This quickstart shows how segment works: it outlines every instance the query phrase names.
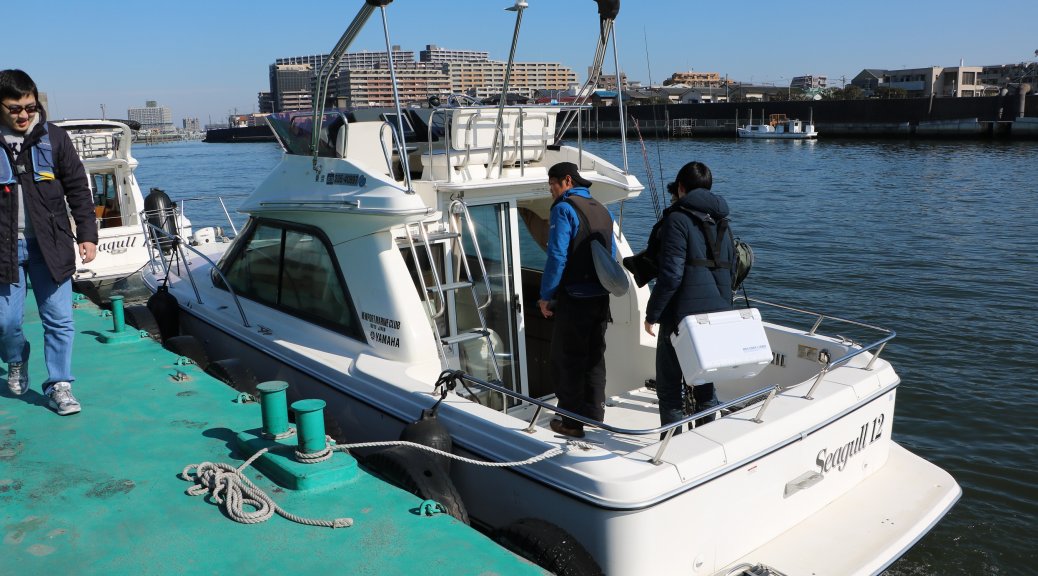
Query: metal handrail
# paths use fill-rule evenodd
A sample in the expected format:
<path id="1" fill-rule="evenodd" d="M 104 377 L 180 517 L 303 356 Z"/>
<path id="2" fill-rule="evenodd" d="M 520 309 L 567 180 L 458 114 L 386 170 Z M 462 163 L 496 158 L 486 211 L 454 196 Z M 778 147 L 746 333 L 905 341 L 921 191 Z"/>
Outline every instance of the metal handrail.
<path id="1" fill-rule="evenodd" d="M 525 175 L 525 165 L 522 161 L 522 151 L 525 147 L 525 118 L 532 111 L 543 108 L 539 105 L 516 105 L 497 108 L 485 106 L 445 107 L 435 108 L 429 118 L 429 129 L 427 133 L 427 148 L 430 152 L 441 148 L 447 165 L 447 182 L 453 182 L 453 168 L 450 162 L 450 153 L 464 154 L 460 165 L 468 165 L 474 149 L 472 139 L 474 137 L 472 127 L 475 121 L 492 117 L 485 112 L 492 112 L 502 116 L 507 111 L 517 110 L 518 131 L 519 135 L 518 143 L 512 146 L 517 152 L 520 165 L 521 175 Z M 453 150 L 451 128 L 453 117 L 459 110 L 475 110 L 466 121 L 465 126 L 467 133 L 463 148 Z M 503 138 L 496 137 L 490 148 L 495 151 L 500 139 L 502 154 L 492 154 L 488 168 L 488 174 L 492 174 L 495 167 L 499 178 L 503 170 L 505 152 L 508 148 Z M 433 141 L 433 132 L 431 128 L 439 115 L 443 117 L 442 147 L 436 147 Z M 556 105 L 560 112 L 575 112 L 578 118 L 589 105 Z M 582 165 L 583 151 L 583 125 L 577 122 L 577 138 L 578 158 Z M 545 128 L 540 151 L 545 152 L 554 134 L 549 134 Z"/>
<path id="2" fill-rule="evenodd" d="M 415 264 L 416 275 L 422 288 L 423 299 L 426 303 L 427 310 L 432 318 L 440 318 L 446 309 L 446 301 L 437 267 L 430 244 L 426 228 L 423 222 L 405 224 L 405 233 L 412 257 Z M 412 224 L 417 225 L 422 242 L 425 247 L 426 255 L 429 263 L 436 289 L 435 293 L 438 297 L 439 304 L 434 305 L 428 295 L 430 291 L 421 272 L 420 262 L 411 231 Z"/>
<path id="3" fill-rule="evenodd" d="M 178 251 L 179 258 L 186 263 L 187 259 L 182 250 L 186 248 L 205 260 L 220 277 L 233 299 L 241 317 L 244 327 L 251 327 L 238 296 L 227 278 L 215 263 L 207 256 L 190 245 L 188 241 L 179 235 L 173 235 L 147 221 L 142 210 L 141 220 L 145 228 L 147 244 L 152 252 L 151 260 L 154 261 L 156 251 L 162 264 L 164 275 L 168 276 L 172 268 L 172 257 L 167 261 L 165 253 L 158 245 L 162 242 L 153 234 L 157 232 L 161 237 L 171 242 Z M 193 276 L 191 268 L 185 265 L 187 272 L 188 279 L 192 286 L 196 300 L 199 304 L 203 304 L 200 294 Z"/>
<path id="4" fill-rule="evenodd" d="M 531 397 L 498 384 L 480 379 L 459 371 L 456 376 L 477 386 L 487 388 L 522 402 L 538 406 L 524 431 L 531 434 L 536 428 L 535 424 L 542 409 L 578 421 L 583 424 L 617 434 L 636 436 L 643 436 L 663 433 L 665 436 L 657 453 L 651 461 L 654 465 L 659 463 L 670 439 L 676 430 L 688 423 L 716 412 L 740 405 L 758 397 L 767 395 L 765 403 L 751 422 L 762 423 L 762 415 L 769 401 L 777 394 L 779 386 L 772 385 L 687 416 L 681 420 L 668 424 L 646 429 L 633 429 L 621 428 L 588 418 L 561 408 L 543 400 Z"/>
<path id="5" fill-rule="evenodd" d="M 485 309 L 492 302 L 492 292 L 489 278 L 484 263 L 474 225 L 471 218 L 467 205 L 461 200 L 453 200 L 448 211 L 448 217 L 451 223 L 451 228 L 454 228 L 455 207 L 460 206 L 465 218 L 467 227 L 474 247 L 476 259 L 480 269 L 486 290 L 486 301 L 481 304 L 477 301 L 476 303 L 479 310 Z M 460 230 L 451 230 L 459 234 L 459 240 L 458 245 L 462 264 L 468 277 L 471 281 L 472 275 L 460 238 Z"/>
<path id="6" fill-rule="evenodd" d="M 747 303 L 761 304 L 785 310 L 815 317 L 813 325 L 805 334 L 814 336 L 824 320 L 831 320 L 855 326 L 885 333 L 884 337 L 864 345 L 859 344 L 857 349 L 847 353 L 838 358 L 829 360 L 816 376 L 814 382 L 804 398 L 812 401 L 815 392 L 827 373 L 847 363 L 852 359 L 871 350 L 876 350 L 864 369 L 871 370 L 888 342 L 896 337 L 895 331 L 877 326 L 843 318 L 761 300 L 743 297 L 742 300 Z"/>

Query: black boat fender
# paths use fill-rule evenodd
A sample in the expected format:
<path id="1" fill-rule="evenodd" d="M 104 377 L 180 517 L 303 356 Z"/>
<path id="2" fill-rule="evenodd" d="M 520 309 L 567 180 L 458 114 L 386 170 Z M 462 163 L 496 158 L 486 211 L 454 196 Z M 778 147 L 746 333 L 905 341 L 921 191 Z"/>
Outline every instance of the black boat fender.
<path id="1" fill-rule="evenodd" d="M 446 453 L 453 453 L 453 443 L 450 435 L 446 428 L 438 419 L 434 408 L 422 412 L 420 419 L 406 426 L 401 433 L 400 440 L 431 447 Z M 446 456 L 429 453 L 430 457 L 438 462 L 445 472 L 449 473 L 450 469 L 451 459 Z"/>
<path id="2" fill-rule="evenodd" d="M 167 339 L 163 342 L 163 346 L 171 352 L 180 356 L 188 358 L 202 370 L 207 370 L 210 363 L 206 352 L 200 341 L 195 336 L 189 335 L 178 335 Z"/>
<path id="3" fill-rule="evenodd" d="M 158 188 L 151 188 L 149 193 L 144 200 L 144 209 L 148 223 L 172 237 L 176 237 L 179 232 L 176 220 L 175 205 L 164 191 Z M 148 227 L 148 236 L 152 238 L 155 246 L 164 252 L 169 252 L 175 245 L 174 239 L 165 237 L 160 233 Z"/>
<path id="4" fill-rule="evenodd" d="M 418 448 L 407 446 L 395 446 L 370 454 L 363 463 L 391 483 L 423 499 L 433 500 L 443 506 L 445 511 L 459 521 L 469 525 L 469 517 L 460 495 L 447 474 L 435 459 L 428 453 Z"/>
<path id="5" fill-rule="evenodd" d="M 249 367 L 238 359 L 234 358 L 229 358 L 210 362 L 207 367 L 205 372 L 236 390 L 254 395 L 257 395 L 257 379 Z"/>
<path id="6" fill-rule="evenodd" d="M 525 518 L 514 522 L 503 528 L 499 529 L 495 535 L 495 541 L 516 554 L 559 576 L 602 576 L 603 571 L 587 550 L 569 533 L 553 523 L 538 518 Z"/>
<path id="7" fill-rule="evenodd" d="M 179 304 L 175 296 L 170 293 L 166 285 L 161 285 L 157 290 L 147 301 L 147 308 L 151 313 L 158 326 L 162 342 L 179 334 Z"/>

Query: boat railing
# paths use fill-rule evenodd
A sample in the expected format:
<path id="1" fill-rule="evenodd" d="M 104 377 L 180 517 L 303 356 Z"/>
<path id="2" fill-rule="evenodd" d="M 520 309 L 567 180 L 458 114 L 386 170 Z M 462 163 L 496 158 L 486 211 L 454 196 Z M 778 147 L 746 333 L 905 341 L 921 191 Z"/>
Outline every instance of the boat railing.
<path id="1" fill-rule="evenodd" d="M 86 160 L 98 158 L 115 158 L 119 149 L 120 138 L 116 137 L 115 133 L 69 133 L 74 147 L 80 158 Z"/>
<path id="2" fill-rule="evenodd" d="M 762 402 L 751 422 L 758 424 L 763 423 L 765 414 L 772 400 L 783 388 L 778 385 L 770 385 L 710 408 L 696 412 L 676 422 L 647 429 L 632 429 L 620 428 L 579 415 L 558 407 L 543 399 L 533 398 L 494 382 L 489 382 L 458 371 L 455 376 L 476 386 L 492 390 L 519 401 L 537 407 L 524 432 L 532 433 L 543 409 L 614 434 L 641 436 L 663 434 L 659 449 L 651 461 L 658 465 L 671 438 L 681 427 L 700 418 L 721 411 L 748 406 L 757 401 Z M 872 357 L 863 369 L 871 370 L 886 344 L 897 335 L 894 331 L 869 324 L 839 317 L 757 299 L 741 298 L 747 305 L 766 306 L 806 316 L 812 320 L 811 328 L 805 331 L 804 335 L 816 335 L 823 322 L 827 320 L 881 333 L 880 338 L 862 346 L 837 335 L 851 348 L 847 353 L 837 358 L 828 358 L 825 364 L 815 376 L 810 390 L 802 398 L 810 401 L 819 384 L 829 372 L 848 363 L 853 358 L 874 350 Z"/>
<path id="3" fill-rule="evenodd" d="M 161 265 L 164 277 L 168 277 L 176 261 L 183 264 L 183 270 L 187 271 L 186 275 L 191 285 L 198 304 L 204 304 L 191 267 L 187 265 L 188 260 L 185 249 L 200 257 L 208 263 L 211 271 L 219 276 L 223 285 L 229 292 L 238 310 L 244 327 L 251 327 L 239 298 L 232 285 L 213 260 L 190 244 L 190 242 L 178 234 L 171 234 L 166 230 L 148 221 L 146 211 L 141 211 L 141 219 L 150 253 L 150 262 L 157 262 Z M 178 267 L 178 275 L 182 275 Z"/>
<path id="4" fill-rule="evenodd" d="M 746 305 L 765 306 L 807 316 L 814 319 L 810 329 L 805 332 L 806 335 L 816 335 L 823 322 L 827 320 L 838 323 L 881 333 L 881 338 L 865 344 L 858 344 L 847 338 L 837 335 L 842 340 L 849 345 L 850 350 L 845 354 L 835 359 L 829 358 L 816 376 L 813 385 L 803 398 L 812 401 L 814 393 L 828 372 L 850 362 L 853 358 L 874 350 L 864 370 L 871 370 L 883 351 L 887 343 L 896 337 L 896 331 L 857 321 L 753 298 L 740 298 Z"/>
<path id="5" fill-rule="evenodd" d="M 485 106 L 443 107 L 434 109 L 430 116 L 427 146 L 430 156 L 442 156 L 446 165 L 446 180 L 451 183 L 455 166 L 487 165 L 487 174 L 501 175 L 504 168 L 517 165 L 522 176 L 528 163 L 542 161 L 554 139 L 555 126 L 559 112 L 575 109 L 579 114 L 590 106 L 574 106 L 511 105 L 502 107 Z M 583 141 L 582 126 L 578 121 L 578 150 L 583 155 Z M 442 139 L 438 146 L 434 140 L 434 136 Z"/>
<path id="6" fill-rule="evenodd" d="M 581 422 L 586 426 L 597 428 L 614 434 L 633 436 L 664 435 L 659 448 L 651 462 L 658 465 L 662 462 L 662 457 L 672 436 L 685 425 L 716 412 L 743 406 L 759 398 L 765 398 L 755 417 L 750 420 L 755 423 L 763 423 L 763 416 L 771 400 L 779 390 L 779 386 L 772 385 L 687 416 L 677 422 L 646 429 L 636 429 L 622 428 L 588 418 L 561 408 L 545 400 L 531 397 L 496 383 L 477 378 L 461 371 L 454 371 L 453 377 L 468 382 L 475 386 L 492 390 L 524 403 L 536 406 L 533 416 L 529 420 L 528 426 L 522 430 L 527 433 L 533 433 L 536 429 L 536 423 L 543 410 Z"/>

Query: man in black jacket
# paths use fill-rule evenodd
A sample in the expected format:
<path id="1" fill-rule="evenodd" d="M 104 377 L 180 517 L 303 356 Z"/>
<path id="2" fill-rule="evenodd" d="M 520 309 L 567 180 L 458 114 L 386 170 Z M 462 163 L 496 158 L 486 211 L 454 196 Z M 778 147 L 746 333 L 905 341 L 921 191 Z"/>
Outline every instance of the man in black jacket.
<path id="1" fill-rule="evenodd" d="M 705 234 L 716 235 L 717 224 L 729 214 L 727 202 L 721 197 L 711 192 L 712 175 L 708 167 L 698 161 L 683 166 L 671 188 L 677 200 L 664 213 L 654 233 L 659 235 L 658 276 L 647 306 L 644 328 L 651 335 L 655 335 L 653 326 L 660 323 L 660 335 L 657 342 L 656 365 L 656 390 L 659 400 L 661 423 L 665 425 L 684 419 L 682 396 L 682 371 L 670 337 L 684 316 L 732 309 L 735 252 L 730 230 L 723 237 L 716 260 L 710 252 Z M 697 412 L 718 404 L 713 383 L 693 386 L 693 394 Z M 701 226 L 690 212 L 695 212 L 709 222 Z M 713 418 L 704 418 L 696 424 L 707 422 Z"/>
<path id="2" fill-rule="evenodd" d="M 29 387 L 28 365 L 29 347 L 22 330 L 24 301 L 27 293 L 27 279 L 31 282 L 44 329 L 44 354 L 49 376 L 42 385 L 50 407 L 62 415 L 75 414 L 82 408 L 71 392 L 71 358 L 74 335 L 71 278 L 76 269 L 76 251 L 84 264 L 94 260 L 98 235 L 92 198 L 86 173 L 69 137 L 64 130 L 46 121 L 35 83 L 24 71 L 10 69 L 0 71 L 0 248 L 0 358 L 7 364 L 9 389 L 15 395 L 25 394 Z M 70 222 L 70 214 L 75 223 L 75 235 Z"/>

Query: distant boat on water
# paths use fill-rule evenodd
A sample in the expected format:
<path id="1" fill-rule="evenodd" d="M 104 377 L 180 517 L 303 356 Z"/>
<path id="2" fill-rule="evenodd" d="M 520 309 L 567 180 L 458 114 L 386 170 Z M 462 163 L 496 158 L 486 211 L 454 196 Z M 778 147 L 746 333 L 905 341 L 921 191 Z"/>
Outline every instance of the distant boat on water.
<path id="1" fill-rule="evenodd" d="M 804 123 L 798 119 L 790 119 L 784 114 L 771 114 L 767 123 L 753 124 L 751 119 L 749 124 L 737 128 L 737 135 L 742 138 L 796 139 L 812 139 L 819 136 L 812 122 Z"/>

